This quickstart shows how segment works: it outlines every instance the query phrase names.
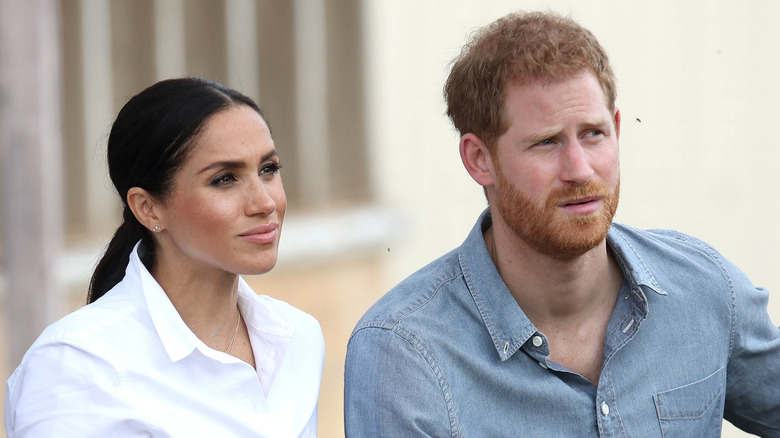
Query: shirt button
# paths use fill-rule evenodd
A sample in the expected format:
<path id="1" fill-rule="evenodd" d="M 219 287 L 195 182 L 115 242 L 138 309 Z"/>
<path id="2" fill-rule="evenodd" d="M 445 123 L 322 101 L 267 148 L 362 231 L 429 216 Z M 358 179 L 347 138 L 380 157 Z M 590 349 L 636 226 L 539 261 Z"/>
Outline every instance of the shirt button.
<path id="1" fill-rule="evenodd" d="M 540 347 L 543 343 L 543 339 L 539 336 L 537 335 L 532 338 L 532 342 L 535 347 Z"/>
<path id="2" fill-rule="evenodd" d="M 607 404 L 603 402 L 601 406 L 601 411 L 604 416 L 608 416 L 610 411 L 608 404 Z"/>

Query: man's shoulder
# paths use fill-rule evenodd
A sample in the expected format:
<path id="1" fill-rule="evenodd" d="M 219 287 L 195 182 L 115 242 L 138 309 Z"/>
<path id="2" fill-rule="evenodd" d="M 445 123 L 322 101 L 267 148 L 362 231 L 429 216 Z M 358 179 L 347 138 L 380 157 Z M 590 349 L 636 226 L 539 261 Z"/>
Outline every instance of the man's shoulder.
<path id="1" fill-rule="evenodd" d="M 412 314 L 423 317 L 427 315 L 434 317 L 439 306 L 438 300 L 445 299 L 452 282 L 462 281 L 463 275 L 458 256 L 458 249 L 454 249 L 420 269 L 399 283 L 379 299 L 363 316 L 357 326 L 356 330 L 362 327 L 371 326 L 389 328 L 394 326 L 403 319 Z"/>
<path id="2" fill-rule="evenodd" d="M 639 229 L 625 224 L 613 223 L 608 235 L 609 239 L 613 246 L 636 251 L 646 251 L 675 252 L 687 254 L 704 254 L 708 257 L 719 256 L 714 248 L 705 242 L 691 235 L 673 229 Z"/>
<path id="3" fill-rule="evenodd" d="M 667 229 L 657 229 L 643 230 L 621 224 L 613 224 L 608 235 L 610 245 L 624 269 L 629 271 L 641 281 L 649 279 L 650 283 L 657 283 L 663 289 L 668 290 L 679 287 L 682 282 L 687 285 L 684 289 L 690 291 L 693 284 L 699 285 L 703 291 L 719 290 L 738 279 L 740 283 L 750 284 L 744 274 L 713 247 L 700 239 L 679 231 Z"/>

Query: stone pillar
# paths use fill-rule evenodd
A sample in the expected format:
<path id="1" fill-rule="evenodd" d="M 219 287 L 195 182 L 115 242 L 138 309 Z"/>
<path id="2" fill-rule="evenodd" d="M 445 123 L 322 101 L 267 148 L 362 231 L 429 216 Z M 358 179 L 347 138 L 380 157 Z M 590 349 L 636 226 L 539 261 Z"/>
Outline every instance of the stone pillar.
<path id="1" fill-rule="evenodd" d="M 50 0 L 0 0 L 0 223 L 2 230 L 2 251 L 6 280 L 5 306 L 7 325 L 6 337 L 9 349 L 7 360 L 11 370 L 17 366 L 26 350 L 45 327 L 63 311 L 60 301 L 65 295 L 58 280 L 57 267 L 63 239 L 63 205 L 60 96 L 60 63 L 58 3 Z"/>

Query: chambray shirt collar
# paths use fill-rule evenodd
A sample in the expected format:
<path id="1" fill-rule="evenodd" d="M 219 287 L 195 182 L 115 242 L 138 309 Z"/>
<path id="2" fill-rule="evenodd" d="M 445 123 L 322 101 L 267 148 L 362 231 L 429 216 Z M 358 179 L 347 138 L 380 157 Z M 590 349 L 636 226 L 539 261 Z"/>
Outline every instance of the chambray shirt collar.
<path id="1" fill-rule="evenodd" d="M 641 286 L 645 286 L 659 295 L 667 295 L 667 292 L 661 287 L 653 274 L 639 255 L 621 230 L 613 224 L 608 233 L 607 238 L 607 242 L 615 257 L 624 275 L 624 279 L 629 282 L 632 290 L 639 290 Z"/>
<path id="2" fill-rule="evenodd" d="M 508 360 L 537 330 L 518 305 L 500 276 L 487 250 L 483 236 L 483 232 L 493 224 L 488 210 L 486 208 L 458 251 L 459 260 L 466 283 L 501 360 Z"/>
<path id="3" fill-rule="evenodd" d="M 501 360 L 505 361 L 510 357 L 535 335 L 538 331 L 516 302 L 500 276 L 487 250 L 482 233 L 492 225 L 489 209 L 485 209 L 458 251 L 458 256 L 465 281 Z M 659 295 L 666 295 L 665 291 L 661 288 L 653 275 L 622 233 L 613 226 L 608 233 L 607 240 L 631 288 L 643 294 L 641 286 L 645 286 Z M 642 301 L 647 302 L 643 295 Z"/>

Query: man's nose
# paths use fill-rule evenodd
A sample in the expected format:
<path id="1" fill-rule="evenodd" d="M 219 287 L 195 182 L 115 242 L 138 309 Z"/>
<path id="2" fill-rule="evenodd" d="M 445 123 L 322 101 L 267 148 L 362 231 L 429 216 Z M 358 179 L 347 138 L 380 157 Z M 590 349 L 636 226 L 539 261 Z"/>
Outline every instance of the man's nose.
<path id="1" fill-rule="evenodd" d="M 588 153 L 579 141 L 572 141 L 565 146 L 560 157 L 561 167 L 560 177 L 562 181 L 582 185 L 586 184 L 594 176 L 594 171 L 590 163 Z"/>

